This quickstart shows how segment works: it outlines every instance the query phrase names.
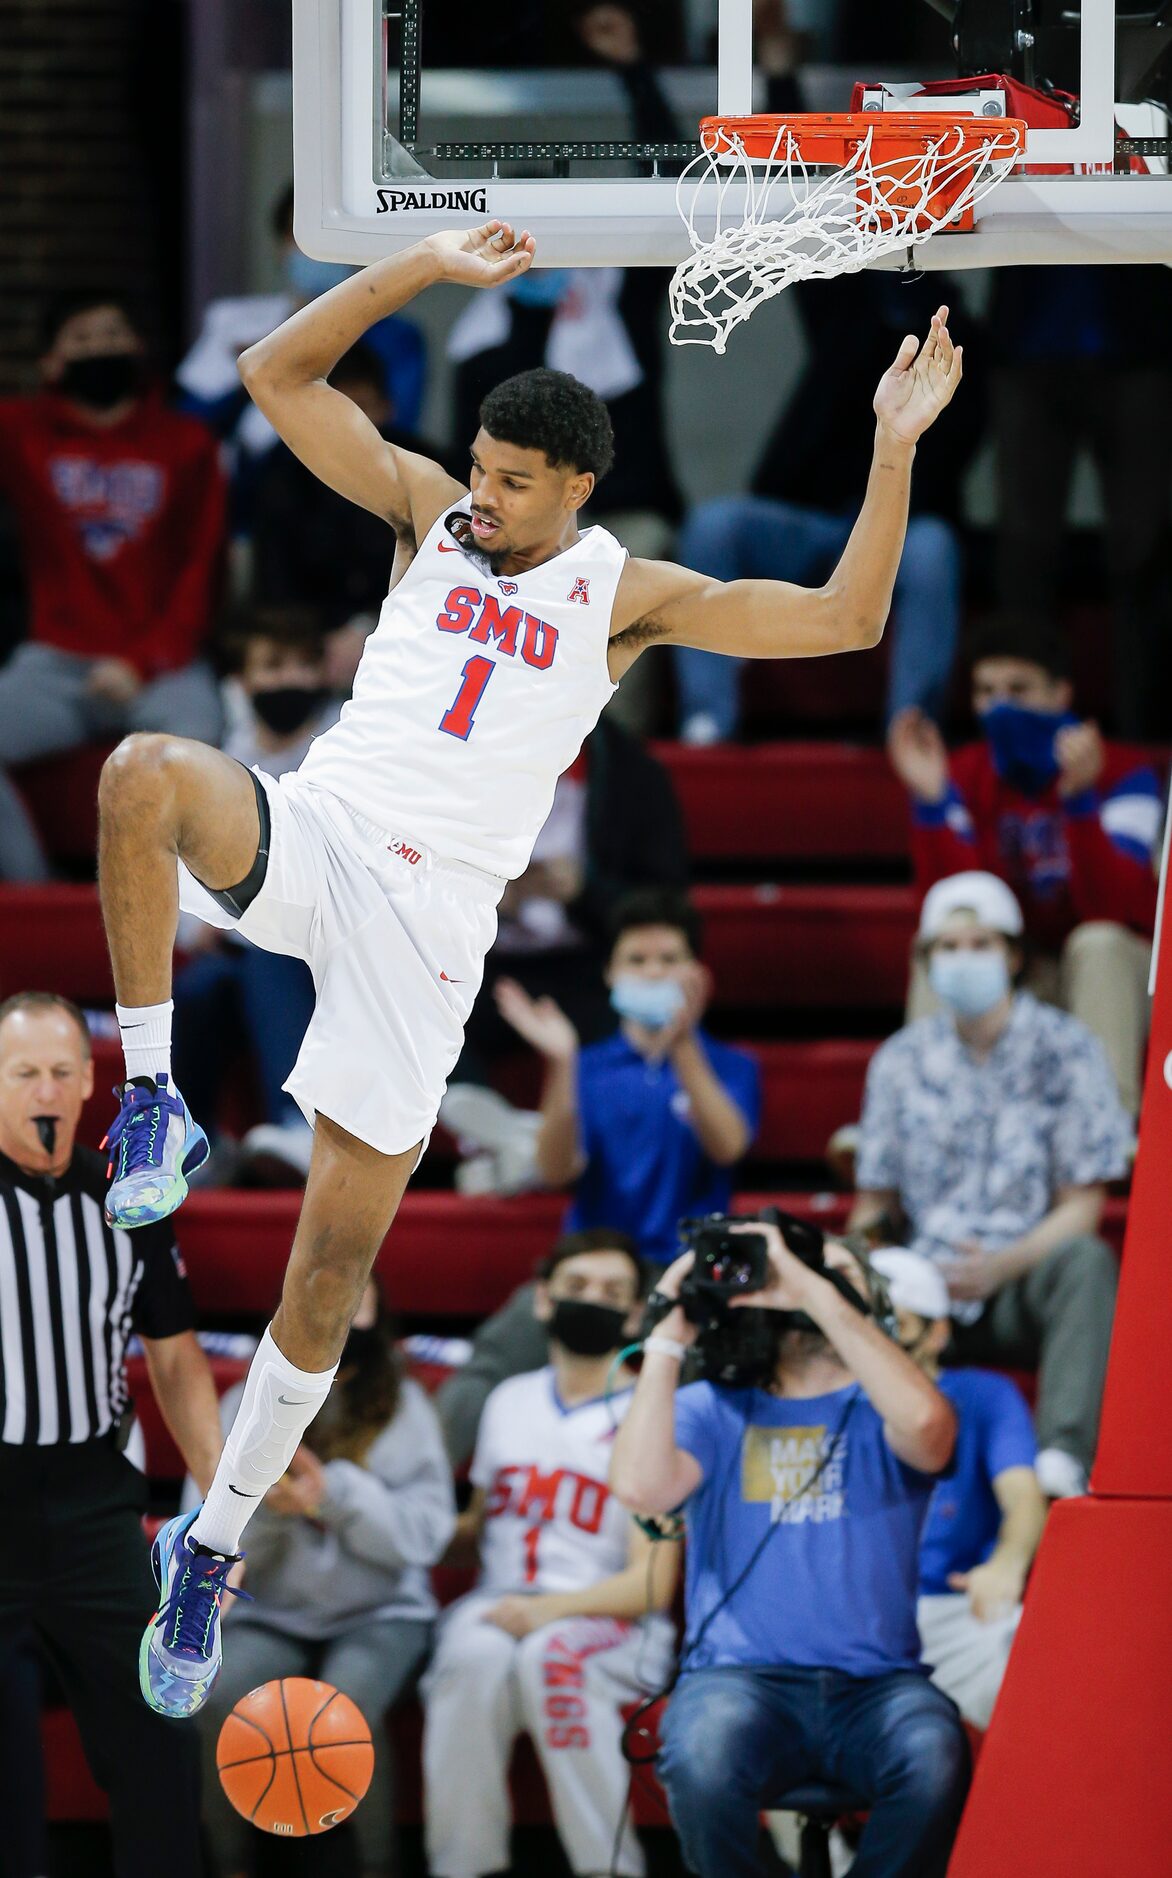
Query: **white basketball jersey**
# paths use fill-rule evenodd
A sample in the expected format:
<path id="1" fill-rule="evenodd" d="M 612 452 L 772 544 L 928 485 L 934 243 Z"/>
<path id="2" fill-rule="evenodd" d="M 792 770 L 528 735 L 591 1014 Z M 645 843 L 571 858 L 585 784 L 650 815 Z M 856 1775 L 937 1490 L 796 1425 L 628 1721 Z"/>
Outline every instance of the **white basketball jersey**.
<path id="1" fill-rule="evenodd" d="M 492 574 L 485 557 L 461 542 L 448 525 L 462 517 L 458 508 L 441 516 L 384 602 L 377 627 L 367 642 L 353 691 L 337 725 L 315 740 L 299 772 L 311 784 L 328 790 L 383 828 L 417 840 L 437 854 L 510 879 L 521 875 L 552 804 L 557 778 L 573 761 L 614 690 L 607 667 L 611 611 L 626 552 L 614 537 L 598 526 L 587 529 L 573 547 L 515 577 Z"/>
<path id="2" fill-rule="evenodd" d="M 630 1405 L 631 1390 L 567 1409 L 558 1399 L 553 1369 L 512 1377 L 493 1391 L 484 1407 L 471 1472 L 472 1483 L 486 1492 L 486 1512 L 478 1589 L 496 1594 L 562 1592 L 583 1589 L 623 1569 L 628 1564 L 631 1518 L 609 1490 L 607 1479 L 615 1430 Z"/>

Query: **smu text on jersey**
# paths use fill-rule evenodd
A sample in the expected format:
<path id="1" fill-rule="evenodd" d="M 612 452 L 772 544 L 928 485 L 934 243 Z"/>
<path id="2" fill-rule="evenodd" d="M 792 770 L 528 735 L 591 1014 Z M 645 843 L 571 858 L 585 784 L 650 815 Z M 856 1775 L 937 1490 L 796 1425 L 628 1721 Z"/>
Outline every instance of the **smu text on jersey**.
<path id="1" fill-rule="evenodd" d="M 553 665 L 558 641 L 558 629 L 517 606 L 502 607 L 494 595 L 485 595 L 472 586 L 457 586 L 448 593 L 444 610 L 437 617 L 436 626 L 446 633 L 466 633 L 470 641 L 484 645 L 492 641 L 500 653 L 512 658 L 519 652 L 525 664 L 542 671 Z"/>
<path id="2" fill-rule="evenodd" d="M 536 1465 L 506 1465 L 497 1469 L 488 1492 L 485 1511 L 488 1518 L 510 1515 L 537 1524 L 563 1519 L 584 1533 L 598 1533 L 610 1495 L 608 1489 L 602 1481 L 559 1467 L 545 1473 Z"/>

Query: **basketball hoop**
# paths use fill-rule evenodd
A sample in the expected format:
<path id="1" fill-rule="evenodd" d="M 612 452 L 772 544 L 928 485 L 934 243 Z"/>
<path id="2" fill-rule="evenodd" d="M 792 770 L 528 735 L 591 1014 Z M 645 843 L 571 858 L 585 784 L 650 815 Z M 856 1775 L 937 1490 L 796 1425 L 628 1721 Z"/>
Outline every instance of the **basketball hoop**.
<path id="1" fill-rule="evenodd" d="M 1024 149 L 1027 126 L 1022 119 L 918 110 L 705 118 L 700 125 L 702 151 L 678 179 L 677 202 L 694 252 L 674 272 L 670 290 L 672 344 L 706 344 L 722 355 L 733 330 L 764 302 L 795 282 L 859 271 L 883 255 L 906 253 L 938 231 L 972 229 L 974 206 L 1007 174 Z M 711 184 L 716 187 L 715 233 L 705 236 L 696 224 L 712 214 Z"/>

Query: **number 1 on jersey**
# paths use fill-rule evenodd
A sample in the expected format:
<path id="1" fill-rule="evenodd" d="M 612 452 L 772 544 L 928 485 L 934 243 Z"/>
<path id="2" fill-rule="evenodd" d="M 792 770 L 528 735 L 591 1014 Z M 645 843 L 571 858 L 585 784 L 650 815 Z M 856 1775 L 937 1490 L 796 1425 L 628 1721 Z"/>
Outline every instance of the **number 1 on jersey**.
<path id="1" fill-rule="evenodd" d="M 536 1581 L 538 1573 L 537 1549 L 541 1533 L 541 1526 L 534 1526 L 526 1532 L 524 1542 L 525 1568 L 525 1582 L 530 1585 Z"/>
<path id="2" fill-rule="evenodd" d="M 490 678 L 496 668 L 496 660 L 481 656 L 474 656 L 465 663 L 462 673 L 462 683 L 453 704 L 440 720 L 440 730 L 466 741 L 472 729 L 476 710 Z"/>

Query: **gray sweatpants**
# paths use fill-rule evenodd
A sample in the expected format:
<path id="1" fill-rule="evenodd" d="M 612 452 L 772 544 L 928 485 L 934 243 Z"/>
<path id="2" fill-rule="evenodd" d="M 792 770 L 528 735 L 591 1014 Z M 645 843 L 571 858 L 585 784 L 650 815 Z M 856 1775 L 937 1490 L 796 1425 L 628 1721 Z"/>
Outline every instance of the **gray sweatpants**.
<path id="1" fill-rule="evenodd" d="M 43 881 L 50 873 L 40 841 L 19 794 L 6 773 L 6 767 L 69 751 L 89 741 L 114 740 L 133 731 L 161 731 L 218 744 L 223 720 L 218 686 L 210 667 L 199 661 L 147 683 L 127 706 L 88 696 L 86 686 L 94 661 L 44 645 L 29 643 L 19 646 L 0 672 L 0 781 L 0 880 Z"/>
<path id="2" fill-rule="evenodd" d="M 1060 1245 L 1028 1273 L 995 1293 L 975 1324 L 954 1324 L 949 1363 L 1030 1368 L 1036 1364 L 1039 1372 L 1035 1420 L 1039 1449 L 1055 1447 L 1071 1455 L 1089 1471 L 1094 1455 L 1112 1328 L 1118 1264 L 1108 1245 L 1090 1234 Z"/>
<path id="3" fill-rule="evenodd" d="M 262 1683 L 288 1676 L 315 1676 L 354 1700 L 370 1726 L 375 1752 L 373 1774 L 368 1792 L 353 1815 L 362 1878 L 386 1878 L 397 1869 L 394 1817 L 394 1782 L 383 1717 L 409 1691 L 427 1656 L 433 1627 L 425 1621 L 388 1619 L 368 1623 L 326 1642 L 306 1641 L 249 1620 L 229 1623 L 223 1667 L 199 1719 L 203 1764 L 203 1810 L 217 1878 L 229 1878 L 251 1869 L 250 1846 L 256 1831 L 233 1809 L 224 1794 L 216 1770 L 215 1747 L 224 1720 L 239 1698 Z"/>

